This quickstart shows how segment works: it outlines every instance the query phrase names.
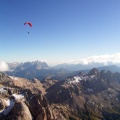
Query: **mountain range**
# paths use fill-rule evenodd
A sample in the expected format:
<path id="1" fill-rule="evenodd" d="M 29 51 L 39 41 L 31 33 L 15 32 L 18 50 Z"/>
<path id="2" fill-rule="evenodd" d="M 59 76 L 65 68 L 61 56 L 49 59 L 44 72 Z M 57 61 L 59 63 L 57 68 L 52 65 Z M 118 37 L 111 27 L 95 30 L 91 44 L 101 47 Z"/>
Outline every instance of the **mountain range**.
<path id="1" fill-rule="evenodd" d="M 51 77 L 47 77 L 42 81 L 39 80 L 35 78 L 31 80 L 24 78 L 12 76 L 7 75 L 3 73 L 0 73 L 0 119 L 3 120 L 9 120 L 13 119 L 18 120 L 120 120 L 120 73 L 118 72 L 113 73 L 113 72 L 105 70 L 98 70 L 97 68 L 93 68 L 86 73 L 80 72 L 78 74 L 69 76 L 63 80 L 60 81 L 55 79 L 51 79 Z"/>
<path id="2" fill-rule="evenodd" d="M 8 63 L 10 70 L 5 72 L 7 74 L 11 76 L 22 77 L 27 79 L 31 79 L 36 78 L 40 80 L 42 80 L 49 76 L 50 78 L 51 76 L 51 79 L 63 80 L 69 76 L 71 75 L 75 75 L 79 73 L 80 72 L 82 72 L 87 73 L 90 69 L 94 68 L 96 64 L 89 65 L 73 64 L 67 64 L 57 65 L 53 67 L 51 67 L 45 62 L 38 61 L 34 61 L 34 62 L 16 63 Z M 98 70 L 109 70 L 113 72 L 120 72 L 120 67 L 119 67 L 115 65 L 108 65 L 110 66 L 105 66 L 97 67 Z"/>

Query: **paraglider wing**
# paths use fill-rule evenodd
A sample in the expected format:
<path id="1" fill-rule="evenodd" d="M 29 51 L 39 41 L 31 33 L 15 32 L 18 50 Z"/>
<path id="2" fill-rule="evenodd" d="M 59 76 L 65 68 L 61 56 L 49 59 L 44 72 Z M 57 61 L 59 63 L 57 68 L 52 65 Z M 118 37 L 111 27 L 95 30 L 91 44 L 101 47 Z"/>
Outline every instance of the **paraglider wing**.
<path id="1" fill-rule="evenodd" d="M 32 27 L 32 23 L 28 22 L 25 22 L 24 25 L 29 24 L 30 27 Z"/>

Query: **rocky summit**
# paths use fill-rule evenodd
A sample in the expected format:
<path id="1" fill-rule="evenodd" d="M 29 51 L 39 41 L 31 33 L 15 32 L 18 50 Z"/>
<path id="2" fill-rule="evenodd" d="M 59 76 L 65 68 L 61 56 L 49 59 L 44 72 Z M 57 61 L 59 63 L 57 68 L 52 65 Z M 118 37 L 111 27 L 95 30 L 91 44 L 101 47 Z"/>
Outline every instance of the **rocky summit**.
<path id="1" fill-rule="evenodd" d="M 95 68 L 94 68 L 87 73 L 85 74 L 79 73 L 80 74 L 74 76 L 70 76 L 65 79 L 60 81 L 51 79 L 50 77 L 45 78 L 43 81 L 41 81 L 35 78 L 32 80 L 30 80 L 23 78 L 13 76 L 9 76 L 3 73 L 0 73 L 0 119 L 3 120 L 120 120 L 120 73 L 116 72 L 117 73 L 112 73 L 111 71 L 107 71 L 103 70 L 99 71 Z"/>

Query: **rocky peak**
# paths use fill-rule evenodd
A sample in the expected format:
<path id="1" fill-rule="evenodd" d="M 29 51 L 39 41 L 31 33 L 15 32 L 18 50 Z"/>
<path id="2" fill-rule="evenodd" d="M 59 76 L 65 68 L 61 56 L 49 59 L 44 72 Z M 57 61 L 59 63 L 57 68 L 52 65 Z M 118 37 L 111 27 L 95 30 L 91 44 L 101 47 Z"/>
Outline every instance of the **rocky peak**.
<path id="1" fill-rule="evenodd" d="M 47 89 L 52 86 L 58 82 L 58 80 L 53 80 L 49 77 L 47 77 L 41 82 L 43 83 L 43 87 L 46 89 Z"/>
<path id="2" fill-rule="evenodd" d="M 17 67 L 13 70 L 18 71 L 28 69 L 35 69 L 48 68 L 48 67 L 47 63 L 39 61 L 35 61 L 33 62 L 29 62 L 21 63 L 20 65 L 16 66 Z"/>
<path id="3" fill-rule="evenodd" d="M 93 68 L 88 74 L 90 77 L 92 75 L 99 76 L 100 74 L 97 68 Z"/>
<path id="4" fill-rule="evenodd" d="M 101 78 L 105 79 L 108 78 L 106 79 L 111 78 L 113 77 L 113 73 L 110 71 L 102 70 L 100 73 Z"/>
<path id="5" fill-rule="evenodd" d="M 81 72 L 77 75 L 81 76 L 85 75 Z"/>
<path id="6" fill-rule="evenodd" d="M 36 79 L 38 78 L 34 78 L 31 80 L 35 83 L 41 83 L 40 80 Z"/>

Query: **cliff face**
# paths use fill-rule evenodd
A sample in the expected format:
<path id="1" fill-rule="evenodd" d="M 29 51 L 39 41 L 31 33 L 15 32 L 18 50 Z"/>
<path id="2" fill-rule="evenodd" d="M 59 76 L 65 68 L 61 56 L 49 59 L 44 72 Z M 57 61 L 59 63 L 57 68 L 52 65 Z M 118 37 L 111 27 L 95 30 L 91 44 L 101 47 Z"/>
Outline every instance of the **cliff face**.
<path id="1" fill-rule="evenodd" d="M 45 94 L 45 90 L 42 86 L 42 84 L 39 80 L 35 79 L 31 81 L 28 80 L 23 78 L 14 77 L 10 77 L 4 74 L 1 74 L 1 78 L 0 80 L 1 84 L 1 88 L 0 91 L 2 91 L 2 93 L 0 95 L 0 118 L 2 119 L 9 120 L 13 119 L 18 120 L 52 120 L 53 118 L 52 114 L 51 109 L 47 100 L 44 95 Z"/>
<path id="2" fill-rule="evenodd" d="M 51 120 L 53 118 L 52 115 L 50 107 L 46 98 L 41 94 L 42 95 L 33 95 L 30 99 L 29 101 L 28 99 L 28 105 L 30 110 L 33 117 L 34 118 L 36 118 L 36 120 Z"/>
<path id="3" fill-rule="evenodd" d="M 103 71 L 99 72 L 98 70 L 94 68 L 87 74 L 79 74 L 76 76 L 71 76 L 66 79 L 62 81 L 56 81 L 50 80 L 50 78 L 46 80 L 41 83 L 38 79 L 33 79 L 32 81 L 22 78 L 14 77 L 5 75 L 1 73 L 0 76 L 0 119 L 7 120 L 13 120 L 11 119 L 20 120 L 119 120 L 120 118 L 120 73 L 113 73 L 109 71 Z"/>
<path id="4" fill-rule="evenodd" d="M 49 106 L 45 97 L 41 95 L 33 95 L 29 100 L 25 101 L 16 101 L 14 105 L 14 106 L 10 112 L 6 118 L 5 116 L 6 120 L 16 119 L 14 120 L 34 120 L 32 119 L 37 120 L 52 120 L 52 114 Z"/>

